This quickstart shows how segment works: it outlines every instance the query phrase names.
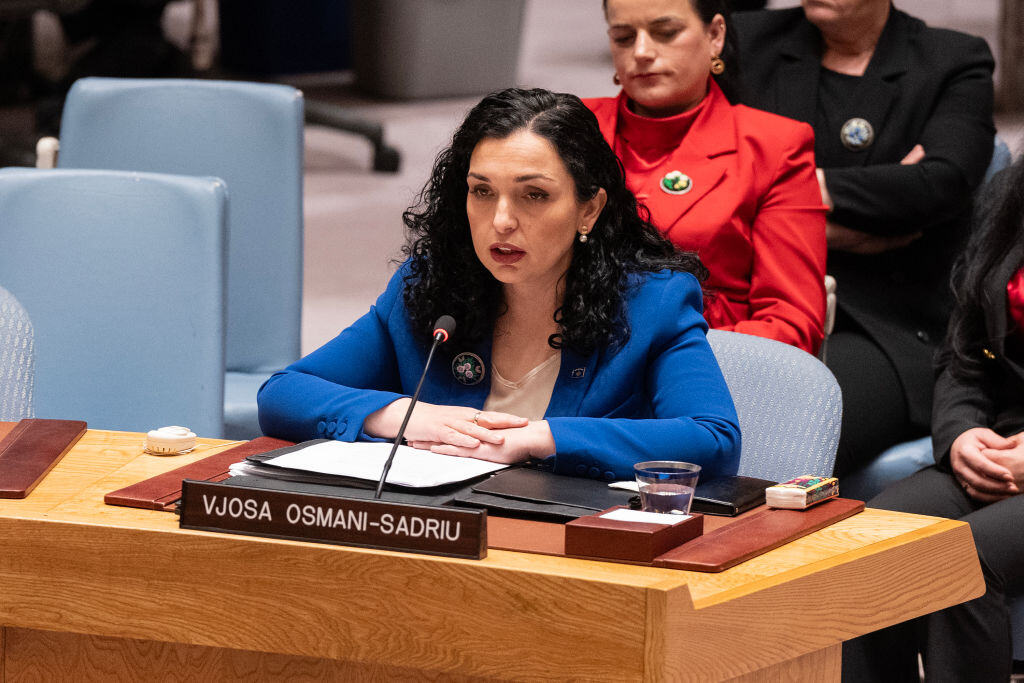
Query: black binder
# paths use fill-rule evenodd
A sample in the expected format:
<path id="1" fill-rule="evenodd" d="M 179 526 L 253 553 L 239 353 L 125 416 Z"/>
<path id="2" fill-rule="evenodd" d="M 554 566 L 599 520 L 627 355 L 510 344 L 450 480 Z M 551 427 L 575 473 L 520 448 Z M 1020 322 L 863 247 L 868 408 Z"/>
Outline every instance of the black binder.
<path id="1" fill-rule="evenodd" d="M 472 492 L 551 505 L 566 505 L 596 511 L 619 505 L 629 506 L 637 494 L 619 489 L 609 488 L 606 482 L 594 479 L 566 476 L 529 468 L 516 468 L 500 472 L 473 486 Z M 773 481 L 736 475 L 715 477 L 698 483 L 691 511 L 713 515 L 734 516 L 765 503 L 764 489 L 775 484 Z"/>

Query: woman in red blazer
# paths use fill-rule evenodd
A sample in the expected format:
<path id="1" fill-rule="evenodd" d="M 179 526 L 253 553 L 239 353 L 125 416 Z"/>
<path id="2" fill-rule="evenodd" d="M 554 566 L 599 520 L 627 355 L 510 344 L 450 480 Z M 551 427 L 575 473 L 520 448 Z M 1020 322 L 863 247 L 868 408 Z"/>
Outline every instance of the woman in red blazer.
<path id="1" fill-rule="evenodd" d="M 681 250 L 696 251 L 710 271 L 705 316 L 710 326 L 776 339 L 815 354 L 824 336 L 825 211 L 815 173 L 813 133 L 809 125 L 729 102 L 728 68 L 736 49 L 724 18 L 729 14 L 724 0 L 606 0 L 605 9 L 616 80 L 624 88 L 618 97 L 583 100 L 597 117 L 604 135 L 623 162 L 629 187 L 650 210 L 652 220 Z"/>

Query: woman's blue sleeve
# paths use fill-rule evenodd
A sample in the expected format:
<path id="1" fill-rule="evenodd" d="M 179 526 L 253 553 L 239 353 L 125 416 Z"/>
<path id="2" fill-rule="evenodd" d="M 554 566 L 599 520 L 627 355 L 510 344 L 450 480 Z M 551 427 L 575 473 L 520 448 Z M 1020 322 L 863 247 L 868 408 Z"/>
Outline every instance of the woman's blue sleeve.
<path id="1" fill-rule="evenodd" d="M 566 417 L 547 418 L 558 449 L 552 463 L 556 472 L 607 479 L 633 479 L 633 463 L 649 460 L 683 460 L 701 465 L 707 474 L 735 474 L 738 467 L 741 441 L 737 414 L 721 371 L 706 338 L 707 326 L 701 314 L 701 290 L 695 278 L 677 275 L 671 278 L 656 301 L 641 302 L 639 311 L 629 317 L 632 327 L 642 324 L 654 326 L 656 330 L 647 353 L 646 392 L 654 414 L 654 419 Z"/>
<path id="2" fill-rule="evenodd" d="M 394 275 L 385 291 L 367 313 L 322 347 L 270 377 L 260 389 L 257 396 L 260 426 L 264 434 L 294 441 L 323 438 L 351 441 L 368 438 L 361 430 L 367 416 L 403 396 L 394 344 L 389 329 L 389 317 L 401 314 L 402 270 Z"/>

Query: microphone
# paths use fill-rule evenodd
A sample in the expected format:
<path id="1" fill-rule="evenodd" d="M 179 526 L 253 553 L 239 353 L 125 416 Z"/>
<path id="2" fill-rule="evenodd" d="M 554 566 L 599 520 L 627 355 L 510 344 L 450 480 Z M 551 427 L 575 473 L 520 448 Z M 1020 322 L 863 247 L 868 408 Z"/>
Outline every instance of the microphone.
<path id="1" fill-rule="evenodd" d="M 403 420 L 396 436 L 388 458 L 385 463 L 382 473 L 377 485 L 374 498 L 380 499 L 386 478 L 391 468 L 398 447 L 401 442 L 406 428 L 419 395 L 436 348 L 442 343 L 446 342 L 454 331 L 456 326 L 455 319 L 448 315 L 442 315 L 435 323 L 433 334 L 433 343 L 431 347 L 422 373 Z"/>
<path id="2" fill-rule="evenodd" d="M 449 315 L 442 315 L 436 322 L 434 327 L 433 338 L 440 343 L 448 341 L 449 337 L 454 331 L 456 327 L 456 323 L 453 317 Z M 431 361 L 428 358 L 427 365 Z"/>

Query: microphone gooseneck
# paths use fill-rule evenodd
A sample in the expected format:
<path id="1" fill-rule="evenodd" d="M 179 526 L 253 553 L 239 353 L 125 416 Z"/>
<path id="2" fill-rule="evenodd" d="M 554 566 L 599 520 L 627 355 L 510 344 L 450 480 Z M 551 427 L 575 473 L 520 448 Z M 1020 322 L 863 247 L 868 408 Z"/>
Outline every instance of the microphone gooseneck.
<path id="1" fill-rule="evenodd" d="M 396 436 L 388 458 L 385 463 L 382 473 L 377 485 L 374 498 L 379 500 L 388 474 L 391 468 L 398 447 L 401 442 L 406 428 L 419 395 L 435 351 L 439 344 L 446 342 L 455 329 L 455 321 L 450 315 L 443 315 L 434 324 L 433 341 L 422 373 L 403 420 Z"/>

